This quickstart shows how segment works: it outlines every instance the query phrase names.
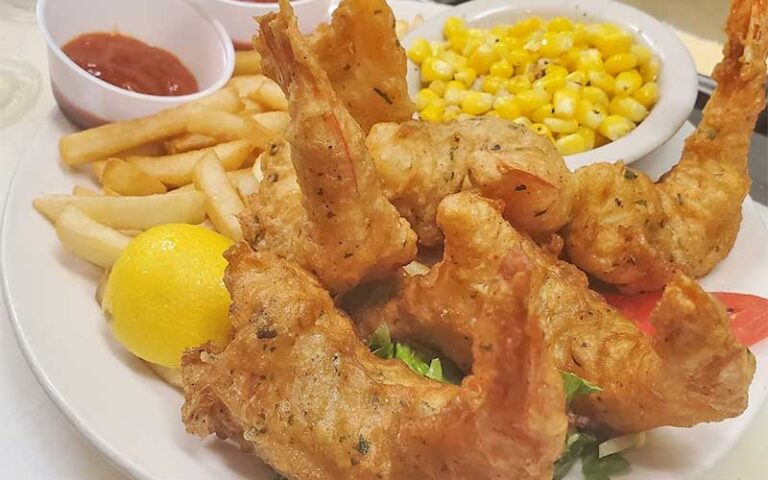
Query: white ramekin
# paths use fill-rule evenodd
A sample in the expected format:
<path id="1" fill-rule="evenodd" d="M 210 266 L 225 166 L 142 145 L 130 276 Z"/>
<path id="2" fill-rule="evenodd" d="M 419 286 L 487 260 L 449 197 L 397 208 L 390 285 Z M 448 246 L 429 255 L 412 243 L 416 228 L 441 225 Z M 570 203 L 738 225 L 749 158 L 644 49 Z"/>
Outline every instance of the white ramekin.
<path id="1" fill-rule="evenodd" d="M 183 0 L 39 0 L 37 7 L 38 23 L 48 46 L 51 86 L 59 107 L 70 120 L 84 128 L 103 123 L 145 116 L 208 95 L 221 88 L 231 76 L 234 66 L 234 49 L 227 33 L 223 26 L 197 6 Z M 158 96 L 132 92 L 110 84 L 91 75 L 77 65 L 62 51 L 61 46 L 79 35 L 92 32 L 116 32 L 134 37 L 153 46 L 164 49 L 177 56 L 196 78 L 200 91 L 194 94 L 178 96 Z"/>
<path id="2" fill-rule="evenodd" d="M 640 10 L 611 0 L 538 0 L 534 2 L 523 0 L 476 0 L 461 5 L 423 23 L 408 34 L 403 43 L 407 49 L 416 38 L 425 38 L 429 40 L 443 40 L 443 24 L 448 17 L 456 16 L 461 17 L 470 25 L 478 27 L 490 27 L 494 25 L 511 23 L 524 17 L 536 15 L 546 18 L 562 16 L 583 22 L 590 21 L 604 21 L 614 23 L 635 34 L 636 38 L 653 50 L 661 63 L 661 72 L 658 80 L 660 96 L 647 118 L 640 123 L 637 128 L 624 137 L 596 149 L 564 157 L 570 169 L 601 161 L 612 161 L 622 160 L 627 163 L 637 160 L 655 150 L 672 137 L 687 119 L 695 104 L 697 93 L 697 71 L 691 55 L 671 28 Z M 418 66 L 409 61 L 408 82 L 411 95 L 415 95 L 421 87 Z"/>

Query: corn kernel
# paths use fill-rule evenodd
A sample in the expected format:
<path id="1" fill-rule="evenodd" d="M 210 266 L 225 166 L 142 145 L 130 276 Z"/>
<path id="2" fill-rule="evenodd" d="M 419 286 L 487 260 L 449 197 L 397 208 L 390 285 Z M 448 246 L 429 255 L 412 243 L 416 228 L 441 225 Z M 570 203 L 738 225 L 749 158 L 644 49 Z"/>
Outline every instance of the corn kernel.
<path id="1" fill-rule="evenodd" d="M 495 94 L 499 90 L 506 84 L 505 80 L 499 77 L 490 75 L 484 78 L 482 82 L 481 87 L 483 91 L 488 93 Z"/>
<path id="2" fill-rule="evenodd" d="M 442 60 L 440 60 L 434 57 L 427 57 L 421 65 L 421 78 L 422 82 L 427 83 L 436 80 L 440 80 L 447 81 L 453 79 L 454 69 L 449 63 Z"/>
<path id="3" fill-rule="evenodd" d="M 647 47 L 639 44 L 635 44 L 630 47 L 630 52 L 635 55 L 637 60 L 638 64 L 643 64 L 648 62 L 652 58 L 653 54 L 651 50 Z"/>
<path id="4" fill-rule="evenodd" d="M 578 53 L 578 58 L 576 62 L 576 69 L 584 71 L 600 71 L 604 70 L 604 64 L 602 58 L 602 54 L 596 49 L 587 49 Z"/>
<path id="5" fill-rule="evenodd" d="M 613 76 L 603 71 L 590 70 L 587 73 L 590 85 L 597 87 L 607 92 L 612 92 L 614 88 L 615 81 Z"/>
<path id="6" fill-rule="evenodd" d="M 490 110 L 482 116 L 495 118 L 500 118 L 500 117 L 499 113 L 493 110 Z"/>
<path id="7" fill-rule="evenodd" d="M 444 108 L 443 104 L 439 103 L 433 103 L 428 106 L 419 113 L 421 119 L 428 122 L 438 122 L 442 121 L 443 117 Z"/>
<path id="8" fill-rule="evenodd" d="M 420 90 L 417 94 L 415 99 L 416 109 L 420 111 L 426 108 L 430 104 L 434 101 L 439 99 L 439 95 L 432 90 L 427 88 Z"/>
<path id="9" fill-rule="evenodd" d="M 572 133 L 576 131 L 579 125 L 578 121 L 574 119 L 563 119 L 555 117 L 549 117 L 543 119 L 541 123 L 544 123 L 552 132 L 557 133 L 568 134 Z"/>
<path id="10" fill-rule="evenodd" d="M 466 85 L 472 85 L 475 81 L 477 74 L 473 68 L 469 67 L 465 67 L 458 69 L 456 73 L 454 74 L 454 78 L 459 81 Z"/>
<path id="11" fill-rule="evenodd" d="M 580 153 L 589 150 L 583 137 L 575 133 L 565 135 L 559 138 L 555 141 L 555 146 L 560 154 L 564 156 Z"/>
<path id="12" fill-rule="evenodd" d="M 560 65 L 554 64 L 550 64 L 545 67 L 545 74 L 550 76 L 557 77 L 562 77 L 567 79 L 569 72 L 566 68 Z"/>
<path id="13" fill-rule="evenodd" d="M 599 127 L 598 130 L 601 134 L 613 142 L 626 135 L 635 128 L 636 125 L 630 120 L 621 116 L 615 115 L 608 115 L 603 121 Z"/>
<path id="14" fill-rule="evenodd" d="M 467 45 L 469 41 L 469 33 L 465 30 L 456 32 L 448 38 L 448 42 L 451 49 L 456 52 L 462 52 Z"/>
<path id="15" fill-rule="evenodd" d="M 506 85 L 506 90 L 515 94 L 531 89 L 531 83 L 529 79 L 524 76 L 518 75 L 509 79 Z"/>
<path id="16" fill-rule="evenodd" d="M 506 59 L 502 59 L 492 64 L 489 70 L 491 76 L 493 76 L 505 79 L 509 79 L 514 72 L 514 68 Z"/>
<path id="17" fill-rule="evenodd" d="M 579 126 L 574 134 L 581 136 L 584 140 L 587 150 L 590 150 L 596 147 L 595 146 L 596 132 L 592 129 L 588 127 L 584 126 Z"/>
<path id="18" fill-rule="evenodd" d="M 469 57 L 468 66 L 474 69 L 480 75 L 488 73 L 491 65 L 494 60 L 494 55 L 491 47 L 483 44 L 478 47 Z"/>
<path id="19" fill-rule="evenodd" d="M 634 54 L 628 52 L 614 55 L 606 59 L 604 63 L 604 67 L 606 72 L 612 75 L 615 75 L 621 72 L 630 70 L 636 67 L 638 63 L 637 59 Z"/>
<path id="20" fill-rule="evenodd" d="M 607 106 L 609 102 L 609 98 L 606 92 L 597 87 L 591 86 L 585 86 L 581 91 L 581 95 L 584 99 L 588 100 L 592 103 L 598 105 L 602 105 Z"/>
<path id="21" fill-rule="evenodd" d="M 463 19 L 459 17 L 453 16 L 447 19 L 444 24 L 443 28 L 443 32 L 446 37 L 450 37 L 456 33 L 460 31 L 466 30 L 466 25 Z"/>
<path id="22" fill-rule="evenodd" d="M 438 55 L 440 59 L 448 63 L 456 70 L 458 70 L 465 67 L 468 61 L 467 58 L 457 53 L 452 50 L 448 50 Z"/>
<path id="23" fill-rule="evenodd" d="M 517 96 L 518 102 L 523 113 L 531 112 L 550 101 L 550 94 L 544 90 L 538 89 L 532 89 L 530 90 L 522 91 Z"/>
<path id="24" fill-rule="evenodd" d="M 462 102 L 462 110 L 466 113 L 473 115 L 480 115 L 489 111 L 493 107 L 494 97 L 490 94 L 473 91 L 469 91 Z"/>
<path id="25" fill-rule="evenodd" d="M 428 57 L 432 54 L 430 45 L 428 41 L 422 38 L 416 38 L 413 42 L 407 53 L 409 58 L 416 64 L 420 64 Z"/>
<path id="26" fill-rule="evenodd" d="M 540 17 L 533 16 L 517 21 L 510 29 L 510 34 L 514 36 L 520 37 L 524 37 L 529 35 L 535 31 L 541 26 L 543 22 Z"/>
<path id="27" fill-rule="evenodd" d="M 520 117 L 522 112 L 516 98 L 510 95 L 498 97 L 494 100 L 493 108 L 499 115 L 502 118 L 510 120 Z"/>
<path id="28" fill-rule="evenodd" d="M 547 30 L 551 32 L 560 32 L 573 30 L 574 26 L 571 20 L 565 17 L 555 17 L 548 23 Z"/>
<path id="29" fill-rule="evenodd" d="M 460 113 L 462 113 L 460 108 L 456 105 L 445 105 L 442 120 L 445 122 L 457 120 Z"/>
<path id="30" fill-rule="evenodd" d="M 576 118 L 580 124 L 593 129 L 598 129 L 603 122 L 607 115 L 607 109 L 602 105 L 597 105 L 585 99 L 582 99 L 577 102 Z"/>
<path id="31" fill-rule="evenodd" d="M 569 89 L 562 89 L 555 92 L 553 96 L 554 114 L 558 117 L 564 119 L 573 119 L 576 115 L 576 107 L 579 97 L 577 93 Z"/>
<path id="32" fill-rule="evenodd" d="M 535 109 L 530 115 L 530 118 L 537 123 L 543 123 L 544 119 L 545 119 L 554 115 L 554 108 L 551 103 L 547 103 Z"/>
<path id="33" fill-rule="evenodd" d="M 645 107 L 632 97 L 614 97 L 608 106 L 608 110 L 611 115 L 618 115 L 627 118 L 637 124 L 647 117 L 649 112 Z"/>
<path id="34" fill-rule="evenodd" d="M 459 114 L 457 118 L 458 121 L 462 121 L 476 117 L 473 115 L 471 115 L 463 112 Z"/>
<path id="35" fill-rule="evenodd" d="M 530 128 L 532 124 L 531 120 L 524 116 L 520 116 L 512 120 L 514 124 L 515 123 L 522 126 L 528 127 Z"/>
<path id="36" fill-rule="evenodd" d="M 468 58 L 479 48 L 482 43 L 476 39 L 468 38 L 464 46 L 461 50 L 461 55 Z"/>
<path id="37" fill-rule="evenodd" d="M 456 81 L 452 81 L 447 84 L 446 91 L 443 98 L 447 104 L 454 105 L 461 105 L 468 92 L 467 88 L 460 82 Z"/>
<path id="38" fill-rule="evenodd" d="M 658 99 L 659 95 L 659 91 L 658 84 L 654 82 L 647 82 L 641 87 L 632 94 L 633 98 L 646 108 L 650 108 L 655 104 Z"/>
<path id="39" fill-rule="evenodd" d="M 617 75 L 614 84 L 613 93 L 618 96 L 630 96 L 643 85 L 643 80 L 640 74 L 637 70 L 629 70 L 621 73 Z"/>
<path id="40" fill-rule="evenodd" d="M 558 32 L 547 32 L 542 37 L 539 52 L 543 57 L 556 57 L 566 52 L 573 47 L 574 40 L 572 35 L 568 33 Z"/>
<path id="41" fill-rule="evenodd" d="M 640 66 L 640 73 L 644 82 L 655 81 L 658 76 L 661 66 L 659 61 L 656 57 L 652 57 L 649 61 L 645 63 Z"/>
<path id="42" fill-rule="evenodd" d="M 544 76 L 535 81 L 532 86 L 535 89 L 539 89 L 547 91 L 551 94 L 558 90 L 562 88 L 566 85 L 566 81 L 564 76 L 554 75 L 544 75 Z"/>
<path id="43" fill-rule="evenodd" d="M 539 135 L 545 136 L 551 140 L 554 140 L 552 133 L 548 126 L 540 123 L 535 123 L 530 126 L 530 130 Z"/>
<path id="44" fill-rule="evenodd" d="M 566 81 L 571 82 L 577 84 L 584 87 L 587 83 L 587 77 L 586 72 L 578 70 L 570 73 L 566 76 Z"/>
<path id="45" fill-rule="evenodd" d="M 634 38 L 629 34 L 613 26 L 610 28 L 604 28 L 601 32 L 589 38 L 595 46 L 601 52 L 605 58 L 618 54 L 628 52 L 634 42 Z M 602 26 L 607 27 L 608 23 Z"/>
<path id="46" fill-rule="evenodd" d="M 437 41 L 434 41 L 430 42 L 430 47 L 432 52 L 432 56 L 436 56 L 436 57 L 440 55 L 446 51 L 446 46 L 441 42 Z"/>
<path id="47" fill-rule="evenodd" d="M 611 142 L 610 141 L 610 140 L 598 132 L 595 132 L 595 148 L 598 148 Z"/>
<path id="48" fill-rule="evenodd" d="M 437 94 L 437 96 L 441 97 L 445 94 L 446 88 L 446 82 L 442 80 L 435 80 L 430 83 L 428 88 Z"/>
<path id="49" fill-rule="evenodd" d="M 534 60 L 531 54 L 521 48 L 514 48 L 516 49 L 511 49 L 505 58 L 512 66 L 516 67 L 520 67 L 529 63 Z"/>
<path id="50" fill-rule="evenodd" d="M 571 70 L 575 70 L 579 59 L 579 54 L 580 50 L 576 48 L 572 48 L 559 57 L 558 62 L 567 68 Z"/>

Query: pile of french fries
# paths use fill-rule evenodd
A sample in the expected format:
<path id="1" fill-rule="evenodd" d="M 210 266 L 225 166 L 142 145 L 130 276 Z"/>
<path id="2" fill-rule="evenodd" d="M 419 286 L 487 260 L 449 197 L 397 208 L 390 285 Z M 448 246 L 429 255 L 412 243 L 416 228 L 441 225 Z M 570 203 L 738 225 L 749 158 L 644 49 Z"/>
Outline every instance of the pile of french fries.
<path id="1" fill-rule="evenodd" d="M 213 229 L 235 241 L 243 237 L 236 217 L 245 209 L 246 199 L 258 189 L 261 173 L 257 157 L 271 142 L 281 137 L 289 123 L 286 98 L 278 85 L 260 73 L 260 59 L 257 52 L 237 52 L 235 74 L 224 88 L 205 98 L 143 118 L 109 124 L 67 135 L 60 140 L 60 155 L 63 162 L 74 169 L 89 172 L 100 186 L 100 191 L 77 185 L 69 195 L 45 195 L 34 200 L 34 207 L 54 224 L 59 239 L 64 248 L 96 265 L 109 269 L 132 237 L 154 226 L 170 223 L 199 224 Z"/>

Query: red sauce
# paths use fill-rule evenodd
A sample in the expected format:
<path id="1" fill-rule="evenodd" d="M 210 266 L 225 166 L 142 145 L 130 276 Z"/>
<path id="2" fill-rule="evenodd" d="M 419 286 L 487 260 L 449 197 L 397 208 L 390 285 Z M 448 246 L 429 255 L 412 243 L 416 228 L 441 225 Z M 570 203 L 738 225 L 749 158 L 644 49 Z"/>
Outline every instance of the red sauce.
<path id="1" fill-rule="evenodd" d="M 140 93 L 163 96 L 173 96 L 190 94 L 198 91 L 197 81 L 193 75 L 176 56 L 165 50 L 151 46 L 135 38 L 115 33 L 97 33 L 86 33 L 69 41 L 62 49 L 75 63 L 92 75 L 121 88 Z"/>

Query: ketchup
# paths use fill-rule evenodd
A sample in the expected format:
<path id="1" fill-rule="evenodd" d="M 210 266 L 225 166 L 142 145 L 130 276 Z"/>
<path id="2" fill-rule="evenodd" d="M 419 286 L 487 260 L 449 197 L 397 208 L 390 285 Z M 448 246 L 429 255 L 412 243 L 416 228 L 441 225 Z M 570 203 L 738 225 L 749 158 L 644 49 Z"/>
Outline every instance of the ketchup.
<path id="1" fill-rule="evenodd" d="M 151 46 L 135 38 L 115 33 L 98 32 L 79 35 L 61 48 L 67 56 L 90 74 L 111 84 L 135 92 L 163 96 L 173 96 L 190 94 L 198 91 L 197 81 L 193 75 L 176 56 L 165 50 Z"/>

